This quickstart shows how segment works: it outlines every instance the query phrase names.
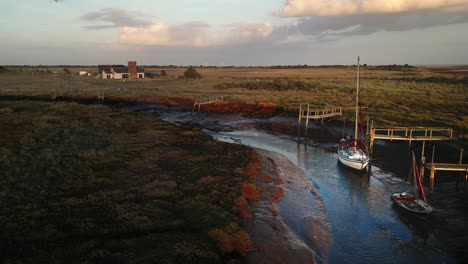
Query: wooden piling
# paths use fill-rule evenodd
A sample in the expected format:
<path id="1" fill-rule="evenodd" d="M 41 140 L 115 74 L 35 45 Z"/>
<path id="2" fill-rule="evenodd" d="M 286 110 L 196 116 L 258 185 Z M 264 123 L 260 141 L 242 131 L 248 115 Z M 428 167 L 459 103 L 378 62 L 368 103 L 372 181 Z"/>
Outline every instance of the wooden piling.
<path id="1" fill-rule="evenodd" d="M 298 141 L 300 137 L 300 131 L 302 120 L 302 104 L 300 104 L 299 112 L 298 125 Z"/>
<path id="2" fill-rule="evenodd" d="M 432 193 L 434 185 L 435 171 L 435 166 L 433 162 L 431 166 L 430 177 L 430 188 L 429 192 Z"/>
<path id="3" fill-rule="evenodd" d="M 305 127 L 305 133 L 304 137 L 307 139 L 308 130 L 309 120 L 310 107 L 308 103 L 307 108 L 306 122 Z"/>
<path id="4" fill-rule="evenodd" d="M 423 141 L 422 151 L 421 158 L 420 175 L 421 184 L 422 184 L 424 180 L 425 166 L 425 141 Z"/>

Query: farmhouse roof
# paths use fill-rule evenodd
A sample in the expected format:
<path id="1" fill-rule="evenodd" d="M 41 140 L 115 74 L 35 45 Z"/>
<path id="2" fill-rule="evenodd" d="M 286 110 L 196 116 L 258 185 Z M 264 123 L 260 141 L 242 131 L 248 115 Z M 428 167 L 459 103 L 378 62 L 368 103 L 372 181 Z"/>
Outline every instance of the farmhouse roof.
<path id="1" fill-rule="evenodd" d="M 102 74 L 103 71 L 105 71 L 105 73 L 111 73 L 111 67 L 113 66 L 109 65 L 98 65 L 98 70 L 99 74 Z"/>
<path id="2" fill-rule="evenodd" d="M 114 72 L 117 73 L 128 73 L 128 67 L 113 67 Z"/>

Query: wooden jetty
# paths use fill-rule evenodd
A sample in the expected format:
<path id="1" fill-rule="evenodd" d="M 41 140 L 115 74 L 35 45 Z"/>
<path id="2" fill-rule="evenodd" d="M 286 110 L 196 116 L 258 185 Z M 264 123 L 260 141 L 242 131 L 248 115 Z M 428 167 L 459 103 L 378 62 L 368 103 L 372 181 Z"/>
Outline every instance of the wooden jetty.
<path id="1" fill-rule="evenodd" d="M 211 97 L 201 97 L 197 98 L 193 105 L 192 112 L 194 111 L 197 106 L 198 106 L 198 112 L 200 112 L 200 109 L 202 105 L 210 105 L 220 101 L 222 101 L 224 100 L 224 96 L 213 96 Z"/>
<path id="2" fill-rule="evenodd" d="M 104 101 L 105 97 L 105 92 L 103 91 L 98 91 L 97 96 L 97 100 L 100 101 Z"/>
<path id="3" fill-rule="evenodd" d="M 342 114 L 342 108 L 340 107 L 331 108 L 327 109 L 310 109 L 310 104 L 307 104 L 307 108 L 301 104 L 300 103 L 298 122 L 298 139 L 300 136 L 300 132 L 302 124 L 302 120 L 305 119 L 305 132 L 304 137 L 308 137 L 307 136 L 309 121 L 310 119 L 317 120 L 321 119 L 322 123 L 325 118 L 331 118 L 337 116 L 341 116 Z"/>
<path id="4" fill-rule="evenodd" d="M 453 129 L 448 128 L 434 127 L 404 127 L 382 128 L 374 128 L 372 124 L 370 129 L 369 142 L 369 147 L 371 155 L 373 151 L 374 141 L 377 139 L 394 141 L 392 140 L 409 141 L 409 145 L 413 141 L 442 141 L 451 140 L 453 137 Z"/>
<path id="5" fill-rule="evenodd" d="M 434 158 L 435 146 L 433 147 L 432 162 L 424 163 L 424 166 L 422 166 L 421 174 L 421 178 L 423 178 L 424 174 L 424 168 L 426 168 L 430 170 L 430 175 L 429 192 L 432 193 L 434 185 L 436 172 L 439 171 L 465 172 L 464 180 L 465 184 L 467 183 L 468 179 L 468 164 L 462 164 L 463 156 L 463 149 L 460 150 L 460 156 L 458 164 L 454 163 L 435 163 L 433 162 Z M 424 157 L 422 159 L 424 162 Z"/>

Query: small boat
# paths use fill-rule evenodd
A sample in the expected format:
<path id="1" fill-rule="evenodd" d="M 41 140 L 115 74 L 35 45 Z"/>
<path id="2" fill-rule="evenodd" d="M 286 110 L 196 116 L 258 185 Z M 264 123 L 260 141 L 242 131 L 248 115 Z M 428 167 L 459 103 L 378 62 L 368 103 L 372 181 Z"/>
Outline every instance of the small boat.
<path id="1" fill-rule="evenodd" d="M 341 139 L 337 152 L 339 161 L 343 164 L 349 167 L 360 171 L 367 167 L 370 159 L 368 155 L 364 151 L 365 147 L 364 143 L 362 139 L 362 126 L 361 129 L 361 136 L 359 141 L 358 138 L 358 123 L 361 124 L 359 113 L 359 87 L 360 69 L 359 58 L 358 56 L 357 71 L 357 85 L 356 100 L 355 121 L 355 125 L 354 138 Z"/>
<path id="2" fill-rule="evenodd" d="M 414 213 L 427 214 L 432 213 L 433 209 L 427 202 L 420 178 L 419 172 L 417 166 L 415 156 L 413 151 L 413 159 L 412 172 L 414 184 L 414 195 L 406 192 L 397 193 L 391 194 L 391 199 L 401 208 Z M 418 196 L 420 192 L 423 199 Z"/>

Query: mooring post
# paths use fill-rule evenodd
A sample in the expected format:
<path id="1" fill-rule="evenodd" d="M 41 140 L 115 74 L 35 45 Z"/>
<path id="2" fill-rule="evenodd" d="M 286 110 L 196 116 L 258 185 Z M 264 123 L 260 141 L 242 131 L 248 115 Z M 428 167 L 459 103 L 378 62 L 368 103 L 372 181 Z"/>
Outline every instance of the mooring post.
<path id="1" fill-rule="evenodd" d="M 459 164 L 462 164 L 463 154 L 464 150 L 462 147 L 460 150 Z"/>
<path id="2" fill-rule="evenodd" d="M 193 106 L 192 111 L 193 112 L 194 111 L 198 101 L 198 99 L 196 99 Z"/>
<path id="3" fill-rule="evenodd" d="M 435 166 L 433 162 L 431 165 L 430 180 L 430 193 L 432 193 L 434 184 L 435 172 Z"/>
<path id="4" fill-rule="evenodd" d="M 309 120 L 310 108 L 309 110 L 310 105 L 308 103 L 307 108 L 306 122 L 305 129 L 305 139 L 307 139 L 308 128 Z"/>
<path id="5" fill-rule="evenodd" d="M 369 156 L 370 151 L 369 150 L 369 118 L 370 117 L 366 116 L 366 127 L 365 142 L 365 146 L 367 149 L 366 148 L 366 152 Z"/>
<path id="6" fill-rule="evenodd" d="M 462 147 L 460 150 L 459 164 L 462 164 L 463 156 L 464 149 Z M 468 168 L 465 172 L 465 173 L 464 181 L 465 187 L 468 179 Z"/>
<path id="7" fill-rule="evenodd" d="M 435 143 L 433 146 L 432 157 L 431 162 L 433 165 L 434 161 L 435 149 Z"/>
<path id="8" fill-rule="evenodd" d="M 300 104 L 299 114 L 298 123 L 298 141 L 300 138 L 300 131 L 302 120 L 302 104 Z"/>
<path id="9" fill-rule="evenodd" d="M 412 138 L 412 134 L 413 130 L 411 128 L 410 130 L 409 141 L 409 145 L 411 145 Z"/>

